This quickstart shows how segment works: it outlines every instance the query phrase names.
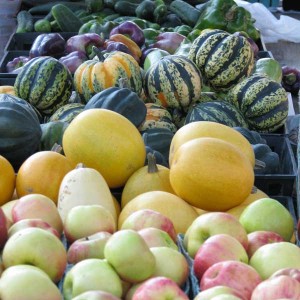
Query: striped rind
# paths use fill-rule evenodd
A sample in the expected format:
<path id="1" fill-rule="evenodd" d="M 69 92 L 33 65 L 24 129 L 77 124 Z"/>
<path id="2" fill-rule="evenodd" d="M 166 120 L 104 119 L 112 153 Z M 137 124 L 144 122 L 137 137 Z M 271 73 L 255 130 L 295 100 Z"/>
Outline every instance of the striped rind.
<path id="1" fill-rule="evenodd" d="M 49 119 L 49 121 L 62 121 L 70 123 L 78 114 L 84 110 L 84 107 L 85 105 L 81 103 L 68 103 L 58 109 L 53 113 Z"/>
<path id="2" fill-rule="evenodd" d="M 163 57 L 146 72 L 144 80 L 144 88 L 146 96 L 155 103 L 167 108 L 180 108 L 189 106 L 189 104 L 200 96 L 202 87 L 202 79 L 200 71 L 192 61 L 186 57 L 178 55 L 170 55 Z"/>
<path id="3" fill-rule="evenodd" d="M 50 115 L 61 106 L 67 103 L 72 93 L 73 83 L 72 75 L 66 67 L 55 58 L 48 56 L 32 58 L 28 63 L 23 66 L 22 69 L 16 78 L 15 85 L 16 95 L 21 98 L 26 100 L 40 111 L 44 115 Z"/>
<path id="4" fill-rule="evenodd" d="M 226 100 L 232 103 L 241 110 L 246 119 L 249 124 L 250 129 L 256 130 L 262 132 L 273 132 L 282 126 L 285 122 L 288 115 L 288 98 L 285 89 L 277 82 L 263 75 L 253 74 L 238 84 L 229 91 L 227 95 Z"/>
<path id="5" fill-rule="evenodd" d="M 211 102 L 205 102 L 196 104 L 190 108 L 188 113 L 185 119 L 185 124 L 198 121 L 210 121 L 220 123 L 226 125 L 230 127 L 243 127 L 247 128 L 248 124 L 244 118 L 242 112 L 232 104 L 224 101 L 213 101 Z"/>

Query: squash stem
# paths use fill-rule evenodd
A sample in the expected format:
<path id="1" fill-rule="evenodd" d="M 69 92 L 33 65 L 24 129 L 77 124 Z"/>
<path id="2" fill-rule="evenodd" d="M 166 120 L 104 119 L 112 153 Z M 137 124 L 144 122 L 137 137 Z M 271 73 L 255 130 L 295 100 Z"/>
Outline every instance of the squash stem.
<path id="1" fill-rule="evenodd" d="M 51 151 L 59 153 L 61 153 L 63 148 L 62 147 L 62 146 L 56 143 L 55 142 L 51 149 Z"/>
<path id="2" fill-rule="evenodd" d="M 149 153 L 147 154 L 148 166 L 148 173 L 154 173 L 158 172 L 158 168 L 157 167 L 155 155 L 153 153 Z"/>
<path id="3" fill-rule="evenodd" d="M 105 58 L 101 50 L 99 49 L 95 46 L 92 47 L 92 53 L 93 51 L 98 58 L 100 62 L 101 60 L 101 62 L 105 60 Z"/>

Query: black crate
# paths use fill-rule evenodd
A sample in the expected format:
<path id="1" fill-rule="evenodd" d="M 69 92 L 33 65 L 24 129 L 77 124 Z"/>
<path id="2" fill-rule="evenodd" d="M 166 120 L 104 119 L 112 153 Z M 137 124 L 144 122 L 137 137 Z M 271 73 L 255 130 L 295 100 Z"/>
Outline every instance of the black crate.
<path id="1" fill-rule="evenodd" d="M 11 73 L 7 73 L 6 66 L 7 63 L 17 57 L 22 56 L 27 56 L 29 55 L 29 51 L 9 51 L 5 53 L 0 62 L 0 78 L 16 78 L 17 74 Z"/>
<path id="2" fill-rule="evenodd" d="M 297 166 L 292 148 L 289 140 L 286 134 L 261 134 L 262 138 L 264 138 L 271 149 L 279 155 L 280 161 L 280 171 L 276 174 L 255 174 L 255 186 L 270 196 L 292 196 L 297 174 Z"/>
<path id="3" fill-rule="evenodd" d="M 28 33 L 14 33 L 10 38 L 4 50 L 7 51 L 13 51 L 24 50 L 29 51 L 34 41 L 41 33 L 39 32 L 30 32 Z M 73 36 L 79 34 L 76 32 L 59 32 L 60 35 L 66 40 Z"/>
<path id="4" fill-rule="evenodd" d="M 13 86 L 15 82 L 15 78 L 11 77 L 12 78 L 1 78 L 0 76 L 0 86 L 4 86 L 6 85 Z"/>

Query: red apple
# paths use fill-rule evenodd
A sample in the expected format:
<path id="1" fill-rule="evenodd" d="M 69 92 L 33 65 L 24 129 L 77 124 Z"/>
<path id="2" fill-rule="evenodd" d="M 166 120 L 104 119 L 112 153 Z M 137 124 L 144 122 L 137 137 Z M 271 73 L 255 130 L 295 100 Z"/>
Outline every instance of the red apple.
<path id="1" fill-rule="evenodd" d="M 269 231 L 255 231 L 248 234 L 248 244 L 247 253 L 249 257 L 250 258 L 257 249 L 262 246 L 266 244 L 285 241 L 284 240 L 282 236 L 275 232 Z"/>
<path id="2" fill-rule="evenodd" d="M 259 274 L 254 268 L 249 265 L 242 262 L 229 260 L 216 263 L 209 267 L 203 275 L 200 282 L 200 290 L 205 290 L 214 286 L 222 285 L 230 287 L 236 290 L 246 299 L 251 299 L 251 294 L 254 289 L 262 280 Z"/>
<path id="3" fill-rule="evenodd" d="M 291 277 L 295 279 L 300 283 L 300 268 L 284 268 L 280 269 L 272 274 L 270 278 L 277 277 L 277 276 L 286 275 Z"/>
<path id="4" fill-rule="evenodd" d="M 0 248 L 1 250 L 4 246 L 8 238 L 8 224 L 6 216 L 4 213 L 3 209 L 0 206 Z"/>
<path id="5" fill-rule="evenodd" d="M 263 281 L 255 287 L 254 291 L 253 289 L 251 300 L 262 300 L 260 299 L 274 300 L 286 298 L 289 299 L 300 299 L 300 286 L 299 282 L 295 279 L 289 276 L 285 275 L 280 275 Z"/>
<path id="6" fill-rule="evenodd" d="M 220 261 L 230 260 L 234 260 L 241 261 L 248 264 L 248 257 L 245 249 L 242 245 L 237 239 L 233 237 L 228 234 L 217 234 L 210 237 L 202 244 L 198 250 L 194 259 L 194 268 L 195 274 L 200 282 L 202 276 L 207 269 L 214 264 Z"/>

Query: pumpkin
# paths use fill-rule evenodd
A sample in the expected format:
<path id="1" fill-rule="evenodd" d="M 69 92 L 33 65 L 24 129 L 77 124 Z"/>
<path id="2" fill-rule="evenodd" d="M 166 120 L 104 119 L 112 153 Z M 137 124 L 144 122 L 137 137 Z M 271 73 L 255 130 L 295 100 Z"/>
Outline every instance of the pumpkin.
<path id="1" fill-rule="evenodd" d="M 13 167 L 9 161 L 3 156 L 0 155 L 0 171 L 1 169 L 0 176 L 0 191 L 1 189 L 0 198 L 0 204 L 1 206 L 11 200 L 15 189 L 15 172 Z"/>
<path id="2" fill-rule="evenodd" d="M 145 104 L 137 94 L 137 93 L 126 87 L 110 87 L 98 93 L 91 98 L 87 103 L 83 109 L 102 108 L 111 110 L 116 112 L 122 115 L 132 122 L 136 127 L 140 126 L 144 121 L 146 117 L 147 109 Z"/>
<path id="3" fill-rule="evenodd" d="M 239 148 L 228 142 L 218 138 L 208 137 L 201 137 L 186 142 L 178 148 L 173 157 L 172 163 L 170 167 L 170 182 L 176 194 L 193 206 L 208 211 L 225 211 L 243 202 L 246 197 L 250 195 L 254 182 L 254 174 L 253 167 L 248 157 L 244 155 Z"/>
<path id="4" fill-rule="evenodd" d="M 145 192 L 157 190 L 164 191 L 175 194 L 173 189 L 171 186 L 169 178 L 169 168 L 163 166 L 156 163 L 155 157 L 152 153 L 147 155 L 148 161 L 148 165 L 145 166 L 139 169 L 132 174 L 127 181 L 123 189 L 121 197 L 121 206 L 122 208 L 130 201 L 136 196 Z"/>
<path id="5" fill-rule="evenodd" d="M 32 59 L 25 64 L 17 75 L 14 86 L 16 95 L 32 104 L 42 115 L 49 116 L 53 114 L 57 109 L 67 103 L 71 95 L 73 86 L 73 81 L 72 76 L 67 67 L 56 59 L 49 56 L 41 56 Z"/>
<path id="6" fill-rule="evenodd" d="M 188 58 L 192 60 L 199 68 L 203 77 L 203 81 L 214 90 L 219 91 L 226 91 L 235 85 L 241 80 L 251 74 L 255 66 L 254 53 L 252 48 L 246 37 L 241 35 L 231 34 L 225 31 L 218 29 L 207 29 L 202 31 L 200 35 L 193 41 L 188 54 Z"/>
<path id="7" fill-rule="evenodd" d="M 146 153 L 145 146 L 141 135 L 137 128 L 126 118 L 119 114 L 110 110 L 97 108 L 85 110 L 75 117 L 64 132 L 63 139 L 63 147 L 65 155 L 75 164 L 81 163 L 90 168 L 94 168 L 101 173 L 107 182 L 110 188 L 115 188 L 122 187 L 133 172 L 144 165 Z"/>
<path id="8" fill-rule="evenodd" d="M 38 150 L 42 133 L 39 120 L 36 113 L 30 106 L 14 101 L 6 101 L 4 100 L 0 102 L 0 155 L 4 156 L 12 165 L 16 173 L 20 166 L 27 158 Z"/>
<path id="9" fill-rule="evenodd" d="M 84 104 L 80 103 L 67 103 L 59 108 L 50 116 L 49 121 L 50 122 L 57 121 L 61 121 L 69 123 L 74 119 L 74 117 L 84 110 Z"/>
<path id="10" fill-rule="evenodd" d="M 197 121 L 185 125 L 178 130 L 173 137 L 171 141 L 170 147 L 169 160 L 169 164 L 172 165 L 173 158 L 176 152 L 180 146 L 189 141 L 196 138 L 207 137 L 219 138 L 232 144 L 239 148 L 248 158 L 253 168 L 255 164 L 255 157 L 253 149 L 250 143 L 243 135 L 232 128 L 228 126 L 219 123 L 207 121 Z"/>
<path id="11" fill-rule="evenodd" d="M 169 55 L 161 58 L 147 70 L 144 79 L 144 90 L 146 97 L 155 103 L 161 105 L 166 108 L 184 108 L 188 107 L 190 103 L 200 97 L 202 86 L 202 79 L 201 74 L 198 68 L 194 63 L 194 62 L 186 57 L 178 55 Z"/>
<path id="12" fill-rule="evenodd" d="M 245 119 L 249 125 L 249 129 L 260 132 L 273 132 L 283 126 L 288 116 L 288 97 L 284 88 L 277 82 L 263 75 L 258 74 L 254 74 L 246 78 L 229 90 L 226 97 L 226 101 L 236 106 L 242 113 Z"/>
<path id="13" fill-rule="evenodd" d="M 87 103 L 94 95 L 110 87 L 119 86 L 119 78 L 126 78 L 128 81 L 129 87 L 140 96 L 142 89 L 142 76 L 139 64 L 137 62 L 131 55 L 120 51 L 112 51 L 105 57 L 99 55 L 99 59 L 94 59 L 85 61 L 77 68 L 74 74 L 74 83 L 75 89 L 81 98 L 83 103 Z"/>
<path id="14" fill-rule="evenodd" d="M 249 127 L 241 111 L 237 107 L 230 103 L 225 101 L 212 101 L 208 102 L 198 103 L 190 107 L 188 112 L 185 118 L 184 124 L 186 124 L 197 121 L 208 121 L 220 123 L 232 127 Z"/>

